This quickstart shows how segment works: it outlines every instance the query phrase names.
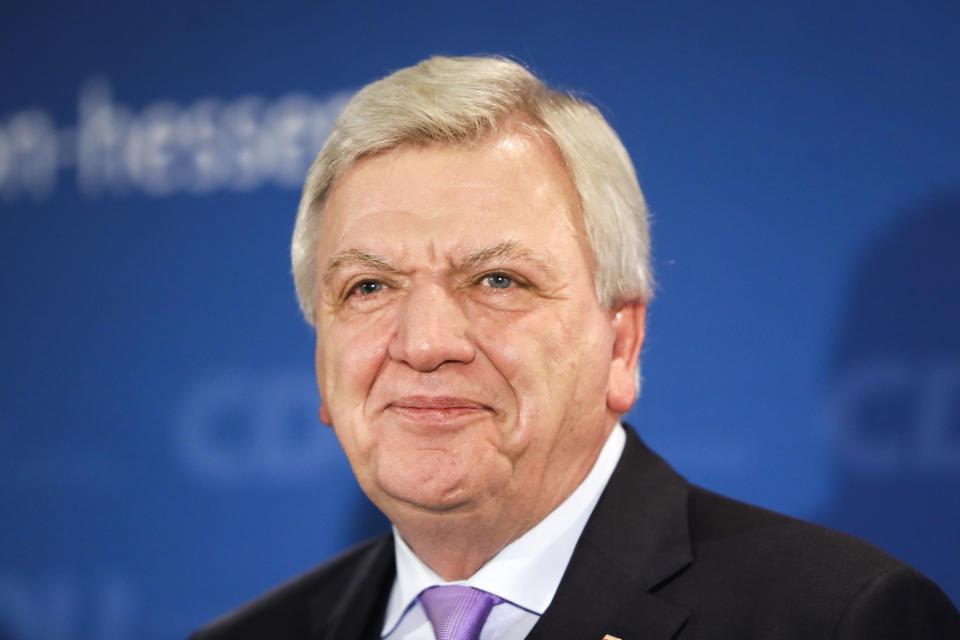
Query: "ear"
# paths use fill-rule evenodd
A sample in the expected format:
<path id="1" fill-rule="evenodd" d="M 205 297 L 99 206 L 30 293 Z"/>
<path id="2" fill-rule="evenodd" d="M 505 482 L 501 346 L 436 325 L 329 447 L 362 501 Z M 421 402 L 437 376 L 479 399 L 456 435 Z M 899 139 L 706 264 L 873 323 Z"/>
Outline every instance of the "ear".
<path id="1" fill-rule="evenodd" d="M 325 404 L 321 400 L 321 404 L 319 410 L 319 416 L 321 421 L 326 425 L 330 425 L 332 424 L 330 416 Z"/>
<path id="2" fill-rule="evenodd" d="M 612 413 L 623 414 L 630 410 L 637 395 L 637 374 L 638 360 L 645 334 L 645 325 L 646 305 L 640 302 L 631 302 L 623 305 L 613 313 L 612 323 L 615 334 L 609 375 L 607 395 L 607 407 Z"/>

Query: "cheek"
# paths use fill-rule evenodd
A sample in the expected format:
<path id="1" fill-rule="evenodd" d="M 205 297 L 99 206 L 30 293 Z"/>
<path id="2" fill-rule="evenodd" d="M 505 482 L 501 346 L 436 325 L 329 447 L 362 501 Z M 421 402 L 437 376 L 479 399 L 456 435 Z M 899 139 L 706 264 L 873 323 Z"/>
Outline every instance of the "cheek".
<path id="1" fill-rule="evenodd" d="M 510 322 L 500 323 L 489 319 L 478 324 L 477 338 L 481 348 L 509 384 L 515 396 L 521 420 L 516 436 L 529 436 L 526 431 L 548 415 L 584 409 L 586 405 L 605 406 L 606 381 L 612 344 L 612 334 L 602 313 L 590 313 L 577 304 L 575 309 L 566 307 L 546 309 L 541 313 L 512 318 Z"/>
<path id="2" fill-rule="evenodd" d="M 567 346 L 570 340 L 551 316 L 510 314 L 496 315 L 486 314 L 473 320 L 473 326 L 477 347 L 487 358 L 508 386 L 517 415 L 517 420 L 503 436 L 512 448 L 524 447 L 535 434 L 536 428 L 554 411 L 557 399 L 564 391 L 558 387 L 559 378 L 572 367 Z"/>
<path id="3" fill-rule="evenodd" d="M 329 410 L 335 419 L 346 411 L 354 411 L 366 398 L 386 357 L 392 325 L 386 313 L 375 316 L 354 317 L 348 321 L 332 323 L 326 333 L 322 342 L 318 340 L 317 355 L 317 373 L 321 395 L 325 401 L 330 400 Z"/>

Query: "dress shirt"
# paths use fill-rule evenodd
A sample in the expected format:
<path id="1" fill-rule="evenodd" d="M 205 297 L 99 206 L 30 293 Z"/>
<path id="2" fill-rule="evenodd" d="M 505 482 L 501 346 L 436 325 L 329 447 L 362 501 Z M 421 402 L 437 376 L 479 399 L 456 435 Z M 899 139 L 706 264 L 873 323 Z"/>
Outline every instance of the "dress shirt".
<path id="1" fill-rule="evenodd" d="M 395 554 L 397 573 L 389 598 L 381 637 L 387 640 L 434 640 L 433 630 L 417 597 L 427 587 L 448 584 L 465 584 L 497 595 L 506 601 L 493 608 L 481 633 L 480 640 L 522 640 L 531 630 L 552 600 L 578 540 L 623 451 L 625 440 L 624 428 L 618 423 L 611 432 L 588 475 L 568 497 L 539 523 L 499 552 L 468 579 L 451 583 L 446 582 L 416 556 L 394 527 Z"/>

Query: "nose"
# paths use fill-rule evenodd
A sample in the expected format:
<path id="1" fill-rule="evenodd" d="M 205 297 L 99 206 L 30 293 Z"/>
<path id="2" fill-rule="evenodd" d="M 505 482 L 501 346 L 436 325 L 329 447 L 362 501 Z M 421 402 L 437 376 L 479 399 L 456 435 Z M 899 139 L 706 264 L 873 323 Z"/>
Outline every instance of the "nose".
<path id="1" fill-rule="evenodd" d="M 444 287 L 438 284 L 416 286 L 408 293 L 398 312 L 396 332 L 389 346 L 390 359 L 404 362 L 417 371 L 424 372 L 432 371 L 446 363 L 470 363 L 475 357 L 475 346 L 469 335 L 467 318 L 455 297 Z"/>

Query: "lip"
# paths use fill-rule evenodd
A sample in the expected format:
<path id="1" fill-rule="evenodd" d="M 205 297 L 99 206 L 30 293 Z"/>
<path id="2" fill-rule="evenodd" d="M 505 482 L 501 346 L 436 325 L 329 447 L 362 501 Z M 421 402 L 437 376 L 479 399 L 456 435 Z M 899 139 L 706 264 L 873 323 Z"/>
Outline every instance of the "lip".
<path id="1" fill-rule="evenodd" d="M 418 426 L 424 427 L 457 426 L 462 423 L 493 412 L 491 407 L 467 398 L 451 396 L 431 396 L 417 395 L 399 398 L 392 401 L 386 406 L 387 410 L 402 418 L 406 419 Z"/>
<path id="2" fill-rule="evenodd" d="M 471 410 L 490 410 L 487 406 L 466 398 L 449 396 L 432 396 L 418 395 L 416 396 L 407 396 L 391 401 L 388 405 L 389 408 L 407 409 L 416 410 L 456 410 L 460 409 Z"/>

